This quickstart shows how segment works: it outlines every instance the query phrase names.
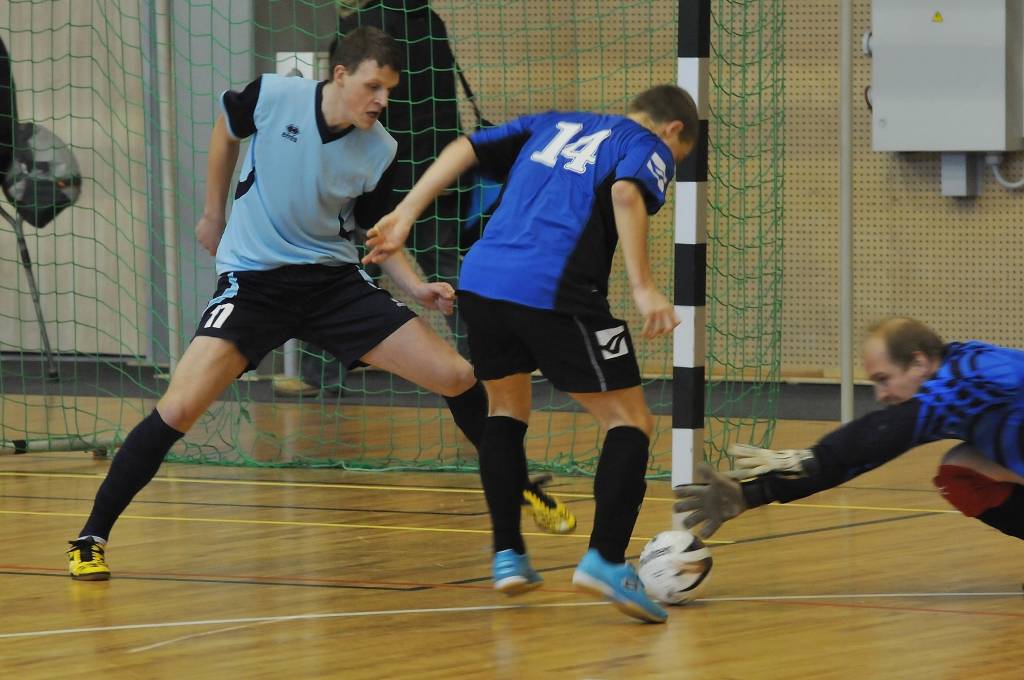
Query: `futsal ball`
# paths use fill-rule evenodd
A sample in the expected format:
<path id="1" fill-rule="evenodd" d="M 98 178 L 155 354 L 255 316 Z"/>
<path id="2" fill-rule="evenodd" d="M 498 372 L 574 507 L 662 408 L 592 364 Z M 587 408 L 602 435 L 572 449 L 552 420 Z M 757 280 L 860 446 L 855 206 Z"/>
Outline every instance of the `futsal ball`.
<path id="1" fill-rule="evenodd" d="M 684 604 L 696 598 L 706 582 L 712 566 L 712 556 L 700 538 L 687 531 L 675 530 L 658 533 L 643 549 L 640 556 L 638 574 L 648 595 L 665 604 L 676 605 Z"/>

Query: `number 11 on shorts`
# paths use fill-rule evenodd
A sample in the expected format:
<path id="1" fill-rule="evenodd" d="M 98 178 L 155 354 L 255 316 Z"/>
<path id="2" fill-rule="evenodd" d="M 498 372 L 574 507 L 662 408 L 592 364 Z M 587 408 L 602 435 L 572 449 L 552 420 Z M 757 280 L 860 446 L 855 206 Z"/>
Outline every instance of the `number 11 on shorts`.
<path id="1" fill-rule="evenodd" d="M 234 303 L 225 303 L 217 306 L 211 311 L 207 320 L 203 327 L 220 329 L 228 317 L 234 310 Z"/>

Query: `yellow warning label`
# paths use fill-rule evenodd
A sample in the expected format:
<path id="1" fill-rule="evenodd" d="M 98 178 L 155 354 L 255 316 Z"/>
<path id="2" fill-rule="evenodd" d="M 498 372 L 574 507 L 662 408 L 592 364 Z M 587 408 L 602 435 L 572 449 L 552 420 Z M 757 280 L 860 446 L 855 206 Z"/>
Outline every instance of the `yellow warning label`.
<path id="1" fill-rule="evenodd" d="M 932 22 L 935 23 L 942 23 L 944 20 L 942 13 L 940 11 L 936 11 L 933 16 L 932 18 Z"/>

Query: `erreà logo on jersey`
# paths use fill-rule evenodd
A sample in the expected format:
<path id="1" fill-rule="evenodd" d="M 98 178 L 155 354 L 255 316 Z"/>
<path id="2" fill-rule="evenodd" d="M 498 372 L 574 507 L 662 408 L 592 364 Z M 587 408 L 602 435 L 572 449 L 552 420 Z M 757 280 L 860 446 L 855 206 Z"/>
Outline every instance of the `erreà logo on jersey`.
<path id="1" fill-rule="evenodd" d="M 293 142 L 297 142 L 297 137 L 300 131 L 296 125 L 292 124 L 288 124 L 286 127 L 284 132 L 282 132 L 281 136 L 286 139 Z"/>
<path id="2" fill-rule="evenodd" d="M 601 350 L 603 359 L 612 359 L 629 354 L 629 347 L 626 337 L 627 335 L 625 325 L 603 330 L 595 331 L 594 335 Z"/>

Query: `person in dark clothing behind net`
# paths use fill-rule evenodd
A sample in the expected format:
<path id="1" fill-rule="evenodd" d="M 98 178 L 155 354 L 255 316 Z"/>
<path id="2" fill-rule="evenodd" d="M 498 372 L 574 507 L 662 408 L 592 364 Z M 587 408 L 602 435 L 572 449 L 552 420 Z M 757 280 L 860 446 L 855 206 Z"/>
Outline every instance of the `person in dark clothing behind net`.
<path id="1" fill-rule="evenodd" d="M 336 41 L 359 26 L 369 26 L 383 30 L 398 42 L 406 59 L 400 82 L 391 95 L 391 102 L 379 120 L 398 143 L 393 180 L 396 201 L 409 191 L 419 177 L 443 148 L 458 137 L 461 127 L 456 96 L 456 68 L 445 25 L 426 0 L 370 0 L 339 19 Z M 458 193 L 451 191 L 438 197 L 415 224 L 408 246 L 427 281 L 456 283 L 459 267 L 460 206 Z M 343 392 L 344 371 L 337 361 L 318 347 L 306 344 L 301 361 L 302 381 L 314 389 Z M 454 337 L 457 351 L 464 357 L 469 357 L 466 330 L 457 306 L 455 312 L 445 318 Z M 380 276 L 380 268 L 372 264 L 365 268 L 374 279 Z"/>
<path id="2" fill-rule="evenodd" d="M 459 136 L 461 129 L 456 92 L 456 66 L 444 22 L 431 8 L 427 0 L 371 0 L 339 20 L 338 35 L 343 36 L 359 26 L 366 25 L 381 29 L 396 39 L 406 51 L 406 66 L 398 86 L 392 94 L 392 102 L 380 121 L 399 144 L 393 185 L 398 199 L 407 193 L 444 147 Z M 459 198 L 455 191 L 440 195 L 417 221 L 408 245 L 426 280 L 456 284 L 459 265 Z M 457 311 L 446 319 L 455 337 L 460 354 L 468 356 L 465 328 Z"/>

